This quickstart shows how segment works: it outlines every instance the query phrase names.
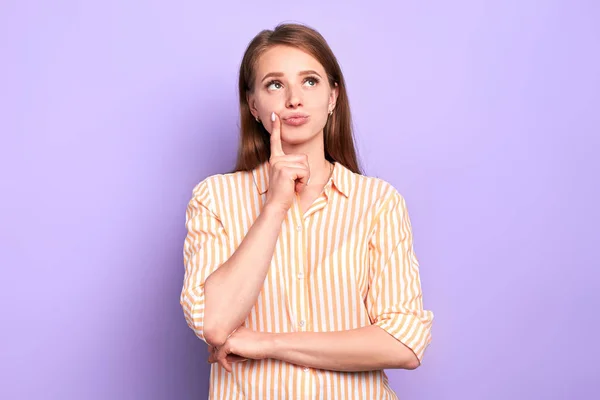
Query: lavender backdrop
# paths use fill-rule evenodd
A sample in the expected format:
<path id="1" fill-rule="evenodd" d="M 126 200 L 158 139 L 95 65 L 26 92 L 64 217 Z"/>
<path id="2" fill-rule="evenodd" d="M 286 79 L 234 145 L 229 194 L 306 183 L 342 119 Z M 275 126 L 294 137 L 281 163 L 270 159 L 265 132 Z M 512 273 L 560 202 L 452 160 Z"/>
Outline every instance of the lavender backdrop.
<path id="1" fill-rule="evenodd" d="M 98 1 L 3 1 L 0 6 L 0 174 L 0 247 L 2 322 L 0 333 L 0 399 L 205 399 L 207 390 L 206 350 L 186 326 L 178 302 L 183 274 L 184 211 L 194 185 L 207 175 L 228 170 L 234 161 L 237 130 L 236 72 L 245 46 L 255 33 L 283 21 L 306 22 L 323 32 L 339 58 L 349 85 L 361 157 L 368 173 L 389 180 L 405 195 L 411 212 L 427 307 L 435 310 L 434 341 L 420 370 L 390 372 L 391 383 L 403 399 L 593 399 L 598 395 L 598 308 L 600 304 L 598 262 L 600 106 L 600 5 L 593 1 L 521 1 L 387 2 L 323 4 L 319 1 L 288 2 Z"/>

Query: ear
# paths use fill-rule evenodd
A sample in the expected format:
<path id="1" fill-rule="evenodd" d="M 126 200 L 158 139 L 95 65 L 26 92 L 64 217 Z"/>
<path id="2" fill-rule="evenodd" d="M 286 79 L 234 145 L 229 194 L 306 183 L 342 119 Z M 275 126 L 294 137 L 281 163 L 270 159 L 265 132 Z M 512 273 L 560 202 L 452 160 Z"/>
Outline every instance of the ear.
<path id="1" fill-rule="evenodd" d="M 334 85 L 334 86 L 331 91 L 329 98 L 329 105 L 331 109 L 334 109 L 336 105 L 338 96 L 339 96 L 339 88 L 337 82 Z"/>
<path id="2" fill-rule="evenodd" d="M 247 93 L 246 96 L 246 98 L 250 111 L 254 118 L 257 118 L 258 116 L 258 111 L 256 107 L 256 104 L 254 95 Z"/>

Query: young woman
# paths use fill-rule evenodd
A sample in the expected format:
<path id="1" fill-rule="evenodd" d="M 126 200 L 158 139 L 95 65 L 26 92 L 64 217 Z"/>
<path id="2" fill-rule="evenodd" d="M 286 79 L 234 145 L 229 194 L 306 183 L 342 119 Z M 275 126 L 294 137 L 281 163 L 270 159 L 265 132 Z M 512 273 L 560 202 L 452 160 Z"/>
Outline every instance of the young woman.
<path id="1" fill-rule="evenodd" d="M 241 140 L 235 172 L 208 177 L 196 186 L 186 212 L 187 236 L 184 243 L 185 279 L 180 301 L 189 327 L 209 345 L 211 368 L 210 399 L 396 399 L 383 370 L 390 368 L 414 369 L 419 366 L 430 337 L 433 314 L 423 308 L 418 261 L 414 253 L 411 226 L 404 198 L 386 181 L 361 175 L 353 141 L 350 110 L 344 78 L 334 55 L 321 34 L 303 25 L 287 24 L 260 32 L 249 45 L 241 63 L 239 85 Z"/>

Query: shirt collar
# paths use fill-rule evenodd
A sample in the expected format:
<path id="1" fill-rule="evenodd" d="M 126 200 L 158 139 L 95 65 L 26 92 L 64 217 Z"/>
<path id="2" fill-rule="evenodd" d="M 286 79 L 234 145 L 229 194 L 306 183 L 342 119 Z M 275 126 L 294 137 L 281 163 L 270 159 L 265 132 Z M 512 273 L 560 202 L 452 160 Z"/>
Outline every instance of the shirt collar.
<path id="1" fill-rule="evenodd" d="M 349 197 L 351 190 L 353 173 L 343 165 L 335 161 L 331 182 L 336 189 L 346 197 Z M 264 194 L 268 191 L 269 181 L 270 164 L 268 162 L 264 162 L 254 169 L 252 172 L 255 184 L 260 194 Z"/>

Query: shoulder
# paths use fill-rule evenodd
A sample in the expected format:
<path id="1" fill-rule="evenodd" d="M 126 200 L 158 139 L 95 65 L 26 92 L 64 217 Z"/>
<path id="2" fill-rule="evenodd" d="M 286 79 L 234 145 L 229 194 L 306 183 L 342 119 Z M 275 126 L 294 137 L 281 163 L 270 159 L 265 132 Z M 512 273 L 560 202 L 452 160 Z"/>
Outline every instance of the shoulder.
<path id="1" fill-rule="evenodd" d="M 351 176 L 353 191 L 353 196 L 357 196 L 362 197 L 377 208 L 387 205 L 400 204 L 404 205 L 405 199 L 398 189 L 390 182 L 382 178 L 366 175 L 362 175 L 351 172 Z"/>
<path id="2" fill-rule="evenodd" d="M 222 201 L 226 194 L 230 196 L 235 196 L 235 193 L 239 191 L 241 187 L 247 184 L 248 180 L 252 180 L 252 171 L 239 171 L 235 172 L 209 175 L 193 186 L 192 193 L 192 201 L 198 201 L 207 206 L 214 206 L 216 202 Z"/>
<path id="3" fill-rule="evenodd" d="M 360 187 L 364 187 L 362 195 L 363 201 L 367 207 L 367 219 L 370 221 L 369 228 L 370 235 L 379 232 L 384 232 L 384 235 L 391 235 L 390 229 L 395 229 L 410 223 L 406 201 L 404 197 L 396 187 L 390 182 L 382 178 L 370 176 L 361 176 L 357 175 L 357 191 L 356 195 L 360 196 Z"/>
<path id="4" fill-rule="evenodd" d="M 198 192 L 218 190 L 220 188 L 229 187 L 234 188 L 244 184 L 245 181 L 249 179 L 252 180 L 252 171 L 237 171 L 235 172 L 209 175 L 194 186 L 192 191 L 195 195 Z"/>

